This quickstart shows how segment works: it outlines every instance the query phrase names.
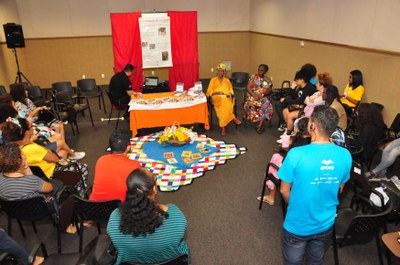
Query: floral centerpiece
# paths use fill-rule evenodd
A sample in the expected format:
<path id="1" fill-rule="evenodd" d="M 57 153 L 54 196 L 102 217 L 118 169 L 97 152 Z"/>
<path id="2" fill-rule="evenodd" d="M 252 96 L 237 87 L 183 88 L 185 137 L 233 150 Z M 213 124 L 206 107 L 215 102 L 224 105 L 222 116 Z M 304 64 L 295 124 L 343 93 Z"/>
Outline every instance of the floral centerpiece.
<path id="1" fill-rule="evenodd" d="M 190 129 L 183 127 L 180 126 L 179 123 L 175 122 L 172 126 L 168 127 L 165 128 L 163 132 L 160 136 L 157 143 L 165 145 L 168 143 L 172 145 L 181 146 L 186 144 L 186 143 L 194 141 L 196 137 L 196 133 L 195 133 Z"/>

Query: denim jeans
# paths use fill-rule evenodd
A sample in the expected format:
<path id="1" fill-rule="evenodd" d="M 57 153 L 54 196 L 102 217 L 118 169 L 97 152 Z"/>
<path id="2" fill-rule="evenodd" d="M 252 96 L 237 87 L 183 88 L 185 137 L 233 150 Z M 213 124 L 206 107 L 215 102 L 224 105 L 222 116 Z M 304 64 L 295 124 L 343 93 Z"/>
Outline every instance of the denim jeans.
<path id="1" fill-rule="evenodd" d="M 376 174 L 377 174 L 381 172 L 386 174 L 386 169 L 392 165 L 400 154 L 400 138 L 394 140 L 387 145 L 382 152 L 381 162 L 376 166 L 377 167 L 371 171 Z"/>
<path id="2" fill-rule="evenodd" d="M 323 263 L 324 256 L 327 244 L 328 244 L 332 237 L 332 233 L 333 229 L 331 228 L 326 231 L 315 235 L 307 236 L 298 236 L 291 233 L 284 229 L 282 233 L 283 241 L 283 249 L 284 265 L 301 265 L 303 260 L 304 255 L 307 251 L 307 264 L 312 265 L 319 265 Z"/>
<path id="3" fill-rule="evenodd" d="M 18 264 L 21 264 L 28 265 L 28 257 L 29 255 L 27 251 L 15 241 L 10 237 L 8 235 L 3 229 L 0 229 L 0 253 L 7 252 L 11 254 L 15 257 L 18 262 Z"/>

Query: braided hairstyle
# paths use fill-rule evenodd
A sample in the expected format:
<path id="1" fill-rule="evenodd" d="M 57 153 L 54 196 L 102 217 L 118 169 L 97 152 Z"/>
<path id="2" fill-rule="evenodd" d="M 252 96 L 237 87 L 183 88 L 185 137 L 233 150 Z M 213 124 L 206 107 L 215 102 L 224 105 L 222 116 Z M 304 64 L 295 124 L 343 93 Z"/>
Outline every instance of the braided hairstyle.
<path id="1" fill-rule="evenodd" d="M 120 231 L 124 234 L 130 234 L 134 237 L 141 235 L 151 234 L 155 232 L 156 228 L 160 227 L 164 218 L 168 218 L 168 214 L 159 207 L 158 204 L 149 198 L 153 193 L 153 189 L 155 185 L 155 180 L 151 173 L 147 170 L 143 168 L 139 168 L 130 173 L 127 179 L 127 190 L 125 202 L 120 205 L 119 209 L 121 214 Z"/>

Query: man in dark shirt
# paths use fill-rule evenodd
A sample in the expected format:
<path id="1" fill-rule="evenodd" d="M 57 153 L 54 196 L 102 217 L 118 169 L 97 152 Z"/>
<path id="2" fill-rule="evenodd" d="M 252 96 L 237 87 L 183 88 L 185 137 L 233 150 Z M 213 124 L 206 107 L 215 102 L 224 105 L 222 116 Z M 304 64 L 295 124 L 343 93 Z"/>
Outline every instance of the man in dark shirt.
<path id="1" fill-rule="evenodd" d="M 130 81 L 129 77 L 132 76 L 134 70 L 134 66 L 132 64 L 128 64 L 124 67 L 123 71 L 117 73 L 111 78 L 109 86 L 109 90 L 113 96 L 115 100 L 120 102 L 120 104 L 128 104 L 130 101 L 130 96 L 134 93 L 132 89 L 131 81 Z M 128 109 L 124 115 L 125 118 L 128 118 Z"/>

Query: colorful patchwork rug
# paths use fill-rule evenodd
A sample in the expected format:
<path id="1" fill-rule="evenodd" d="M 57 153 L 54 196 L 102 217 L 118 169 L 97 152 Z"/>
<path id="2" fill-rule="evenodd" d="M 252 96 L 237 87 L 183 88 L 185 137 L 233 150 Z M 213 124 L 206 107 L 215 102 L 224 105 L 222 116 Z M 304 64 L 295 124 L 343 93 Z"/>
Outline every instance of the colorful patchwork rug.
<path id="1" fill-rule="evenodd" d="M 227 144 L 222 141 L 216 141 L 210 138 L 205 135 L 199 134 L 196 140 L 192 143 L 182 146 L 163 145 L 158 143 L 158 139 L 162 132 L 157 132 L 146 136 L 136 137 L 131 139 L 131 152 L 129 158 L 140 162 L 142 166 L 152 172 L 157 180 L 157 184 L 161 191 L 173 191 L 177 190 L 182 186 L 191 184 L 194 179 L 202 176 L 206 171 L 214 169 L 216 165 L 226 164 L 226 160 L 236 158 L 237 156 L 246 152 L 246 148 L 242 147 L 238 147 L 234 144 Z"/>

